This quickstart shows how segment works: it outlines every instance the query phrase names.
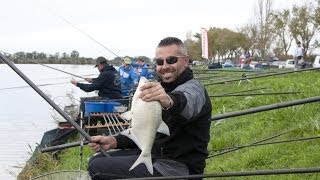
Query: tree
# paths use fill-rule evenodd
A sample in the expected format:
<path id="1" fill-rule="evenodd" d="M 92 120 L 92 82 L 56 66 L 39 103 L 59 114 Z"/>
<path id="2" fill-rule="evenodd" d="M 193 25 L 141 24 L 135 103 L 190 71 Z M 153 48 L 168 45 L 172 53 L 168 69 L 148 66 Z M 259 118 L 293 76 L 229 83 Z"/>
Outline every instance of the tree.
<path id="1" fill-rule="evenodd" d="M 289 26 L 291 18 L 290 15 L 290 10 L 286 9 L 285 10 L 281 10 L 273 13 L 272 15 L 273 21 L 273 31 L 276 36 L 276 41 L 275 45 L 276 45 L 274 50 L 276 55 L 278 56 L 283 53 L 287 56 L 292 43 L 294 37 L 290 31 Z"/>
<path id="2" fill-rule="evenodd" d="M 78 59 L 80 54 L 79 53 L 78 51 L 74 50 L 73 50 L 70 55 L 70 57 L 74 59 Z"/>
<path id="3" fill-rule="evenodd" d="M 310 46 L 313 46 L 312 41 L 318 28 L 314 21 L 317 13 L 314 8 L 314 5 L 310 4 L 305 4 L 300 7 L 296 6 L 295 5 L 292 9 L 292 13 L 293 17 L 290 23 L 290 29 L 293 36 L 296 41 L 301 41 L 304 48 L 304 56 L 306 56 L 307 52 L 312 53 L 312 48 L 310 51 Z"/>
<path id="4" fill-rule="evenodd" d="M 257 28 L 258 38 L 256 44 L 257 42 L 257 47 L 259 50 L 262 58 L 266 60 L 267 51 L 269 50 L 272 43 L 273 36 L 272 29 L 270 26 L 272 22 L 272 0 L 258 0 L 258 5 L 256 15 L 256 22 L 255 24 Z"/>

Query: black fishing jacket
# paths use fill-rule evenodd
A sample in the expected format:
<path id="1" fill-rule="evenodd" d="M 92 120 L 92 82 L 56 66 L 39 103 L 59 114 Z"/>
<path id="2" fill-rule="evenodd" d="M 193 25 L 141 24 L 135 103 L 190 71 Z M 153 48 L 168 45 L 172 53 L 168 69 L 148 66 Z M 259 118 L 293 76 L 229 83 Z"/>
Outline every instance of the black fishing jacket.
<path id="1" fill-rule="evenodd" d="M 122 97 L 120 87 L 121 89 L 120 78 L 118 71 L 111 65 L 107 64 L 102 70 L 97 78 L 93 78 L 93 82 L 89 84 L 77 83 L 77 86 L 81 89 L 86 92 L 91 92 L 95 90 L 99 90 L 99 91 L 98 95 L 101 97 L 113 99 L 121 99 Z"/>
<path id="2" fill-rule="evenodd" d="M 162 110 L 162 116 L 163 120 L 168 126 L 170 130 L 170 137 L 158 132 L 152 150 L 152 156 L 154 160 L 159 159 L 171 159 L 186 164 L 190 174 L 203 174 L 205 166 L 205 161 L 208 155 L 207 147 L 210 137 L 210 132 L 211 114 L 212 108 L 210 99 L 203 85 L 193 79 L 193 75 L 191 70 L 188 67 L 179 77 L 177 80 L 171 83 L 161 83 L 165 90 L 175 103 L 169 110 Z M 117 148 L 129 148 L 136 147 L 132 140 L 122 135 L 116 136 L 117 142 Z"/>

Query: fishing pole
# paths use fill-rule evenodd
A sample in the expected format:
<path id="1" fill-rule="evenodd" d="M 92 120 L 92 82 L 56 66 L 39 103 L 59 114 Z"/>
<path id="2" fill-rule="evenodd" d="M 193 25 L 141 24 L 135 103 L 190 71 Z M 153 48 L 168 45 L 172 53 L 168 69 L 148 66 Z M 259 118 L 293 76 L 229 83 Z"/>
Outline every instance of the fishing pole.
<path id="1" fill-rule="evenodd" d="M 32 60 L 25 58 L 15 55 L 10 54 L 3 51 L 0 51 L 0 52 L 11 55 L 12 56 L 22 59 L 32 62 L 36 64 L 38 64 L 46 67 L 49 68 L 65 73 L 79 78 L 84 79 L 86 78 L 70 73 L 56 68 L 40 63 L 36 62 L 33 60 Z"/>
<path id="2" fill-rule="evenodd" d="M 251 89 L 247 90 L 237 91 L 231 92 L 220 94 L 218 95 L 226 95 L 235 94 L 243 92 L 248 92 L 255 91 L 259 90 L 268 89 L 267 87 L 262 87 L 260 88 Z"/>
<path id="3" fill-rule="evenodd" d="M 252 96 L 267 95 L 273 95 L 288 94 L 296 94 L 301 92 L 299 91 L 290 91 L 286 92 L 274 92 L 258 93 L 251 93 L 237 94 L 233 94 L 217 95 L 209 95 L 209 97 L 225 97 L 240 96 Z"/>
<path id="4" fill-rule="evenodd" d="M 302 168 L 282 169 L 266 170 L 250 171 L 230 172 L 219 173 L 209 174 L 196 174 L 192 175 L 176 176 L 169 176 L 153 177 L 133 178 L 128 179 L 122 178 L 121 179 L 121 180 L 171 180 L 192 179 L 200 179 L 207 178 L 228 177 L 232 177 L 253 176 L 272 175 L 276 175 L 297 174 L 314 173 L 318 173 L 320 172 L 320 168 L 318 167 L 313 167 L 311 168 Z M 113 180 L 120 180 L 120 179 L 120 178 L 116 179 Z M 101 175 L 103 174 L 98 174 Z"/>
<path id="5" fill-rule="evenodd" d="M 270 145 L 274 144 L 287 143 L 299 141 L 313 140 L 318 139 L 320 138 L 320 136 L 314 136 L 310 137 L 300 138 L 284 140 L 270 142 L 260 143 L 255 143 L 247 145 L 241 146 L 228 147 L 223 149 L 220 150 L 227 150 L 238 149 L 248 147 L 253 147 L 265 145 Z M 221 154 L 216 154 L 208 157 L 209 158 L 214 157 L 218 155 L 219 155 Z M 214 151 L 216 150 L 212 150 L 210 151 Z"/>
<path id="6" fill-rule="evenodd" d="M 209 153 L 215 151 L 223 151 L 221 152 L 210 156 L 209 155 L 207 159 L 217 156 L 225 154 L 231 152 L 242 149 L 243 147 L 237 146 L 239 147 L 227 148 L 229 149 L 225 148 L 215 149 L 209 150 Z M 264 142 L 281 136 L 290 133 L 288 132 L 292 132 L 294 130 L 290 130 L 276 135 L 274 135 L 270 137 L 268 137 L 264 139 L 254 142 L 248 145 L 252 145 Z"/>
<path id="7" fill-rule="evenodd" d="M 120 57 L 101 43 L 87 33 L 82 30 L 81 29 L 77 27 L 65 18 L 59 15 L 53 11 L 53 10 L 46 6 L 46 7 L 54 16 L 58 17 L 68 24 L 72 27 L 77 30 L 81 33 L 83 34 L 90 39 L 101 46 L 102 47 L 117 57 Z"/>
<path id="8" fill-rule="evenodd" d="M 90 135 L 85 132 L 77 123 L 66 114 L 63 110 L 59 108 L 57 104 L 56 104 L 44 93 L 26 76 L 6 57 L 1 53 L 0 54 L 0 59 L 10 67 L 26 82 L 45 100 L 63 117 L 70 123 L 71 123 L 76 130 L 87 140 L 88 140 L 90 143 L 91 139 Z M 109 156 L 102 148 L 101 151 L 105 156 Z"/>
<path id="9" fill-rule="evenodd" d="M 248 76 L 236 79 L 231 80 L 221 81 L 210 83 L 203 84 L 206 86 L 207 85 L 222 84 L 224 83 L 237 81 L 241 80 L 245 80 L 258 78 L 272 76 L 288 74 L 292 73 L 296 73 L 306 71 L 320 70 L 320 67 L 316 68 L 314 68 L 302 69 L 294 71 L 293 70 L 291 71 L 281 72 L 268 74 L 264 74 L 255 76 L 251 76 L 251 77 Z"/>
<path id="10" fill-rule="evenodd" d="M 293 106 L 304 104 L 311 103 L 315 102 L 320 101 L 320 96 L 317 96 L 313 97 L 301 99 L 279 103 L 268 105 L 258 107 L 239 111 L 229 112 L 231 113 L 220 114 L 216 115 L 211 118 L 211 121 L 215 121 L 221 119 L 228 118 L 245 115 L 247 114 L 251 114 L 259 112 L 267 111 L 277 109 Z"/>

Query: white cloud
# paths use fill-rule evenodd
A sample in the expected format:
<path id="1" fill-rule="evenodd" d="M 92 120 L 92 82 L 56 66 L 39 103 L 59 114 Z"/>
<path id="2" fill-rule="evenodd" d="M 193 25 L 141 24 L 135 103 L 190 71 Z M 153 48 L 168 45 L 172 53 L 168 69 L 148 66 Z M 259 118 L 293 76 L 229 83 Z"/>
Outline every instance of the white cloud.
<path id="1" fill-rule="evenodd" d="M 20 0 L 4 0 L 1 7 L 6 7 L 0 13 L 0 21 L 2 25 L 0 29 L 0 48 L 10 53 L 18 51 L 36 51 L 48 53 L 63 52 L 69 53 L 73 50 L 79 51 L 81 56 L 92 57 L 103 55 L 109 58 L 114 58 L 114 55 L 92 40 L 75 29 L 78 28 L 115 53 L 120 56 L 130 55 L 129 56 L 145 55 L 149 57 L 153 57 L 155 48 L 158 42 L 163 38 L 167 36 L 175 36 L 185 40 L 187 31 L 192 31 L 193 34 L 199 32 L 201 27 L 224 27 L 235 29 L 247 23 L 251 17 L 256 0 L 243 0 L 239 1 L 229 0 L 218 1 L 208 0 L 187 1 L 183 0 L 159 0 L 155 1 L 143 0 L 118 0 L 110 1 L 92 0 L 88 1 L 80 0 L 63 0 L 47 1 L 32 0 L 28 1 Z M 288 1 L 280 0 L 275 0 L 279 4 L 283 3 Z M 70 24 L 66 23 L 65 20 L 69 20 Z"/>

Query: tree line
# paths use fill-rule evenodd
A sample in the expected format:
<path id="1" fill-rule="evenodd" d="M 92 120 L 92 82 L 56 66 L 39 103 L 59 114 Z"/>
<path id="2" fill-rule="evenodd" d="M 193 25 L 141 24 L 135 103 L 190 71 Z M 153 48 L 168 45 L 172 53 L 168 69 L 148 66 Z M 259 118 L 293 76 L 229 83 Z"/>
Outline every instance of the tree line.
<path id="1" fill-rule="evenodd" d="M 236 59 L 245 51 L 249 51 L 254 60 L 263 60 L 267 61 L 274 57 L 284 60 L 293 57 L 289 54 L 289 50 L 294 46 L 296 41 L 300 41 L 304 48 L 304 58 L 312 60 L 315 55 L 315 50 L 320 47 L 320 0 L 307 0 L 301 5 L 294 5 L 288 9 L 273 9 L 273 0 L 257 0 L 252 18 L 247 24 L 235 30 L 226 28 L 210 27 L 208 30 L 208 39 L 209 59 Z M 54 54 L 50 54 L 40 53 L 35 51 L 31 52 L 17 52 L 12 55 L 6 55 L 13 59 L 15 63 L 30 63 L 29 60 L 33 60 L 39 63 L 66 64 L 94 64 L 95 62 L 93 58 L 80 57 L 80 53 L 74 49 L 70 54 L 65 52 L 61 54 L 58 52 Z M 206 60 L 201 57 L 201 33 L 193 34 L 189 31 L 184 42 L 186 44 L 189 56 L 194 60 Z M 112 63 L 116 65 L 121 65 L 123 60 L 119 57 L 112 59 Z M 141 56 L 147 63 L 152 60 L 145 56 Z M 134 57 L 129 57 L 134 60 Z"/>
<path id="2" fill-rule="evenodd" d="M 306 59 L 313 59 L 314 54 L 316 49 L 320 47 L 320 0 L 312 0 L 304 1 L 304 4 L 300 5 L 295 5 L 288 9 L 281 9 L 279 10 L 273 9 L 273 0 L 257 0 L 254 14 L 248 24 L 245 25 L 239 28 L 235 31 L 225 28 L 210 27 L 208 30 L 208 37 L 209 59 L 233 59 L 240 56 L 244 51 L 248 50 L 256 60 L 268 60 L 273 57 L 276 56 L 283 60 L 290 58 L 289 51 L 296 41 L 300 41 L 304 48 L 304 55 Z M 187 44 L 189 55 L 193 58 L 191 59 L 204 60 L 201 56 L 201 35 L 198 33 L 191 35 L 191 33 L 187 33 L 187 40 L 184 42 Z"/>

